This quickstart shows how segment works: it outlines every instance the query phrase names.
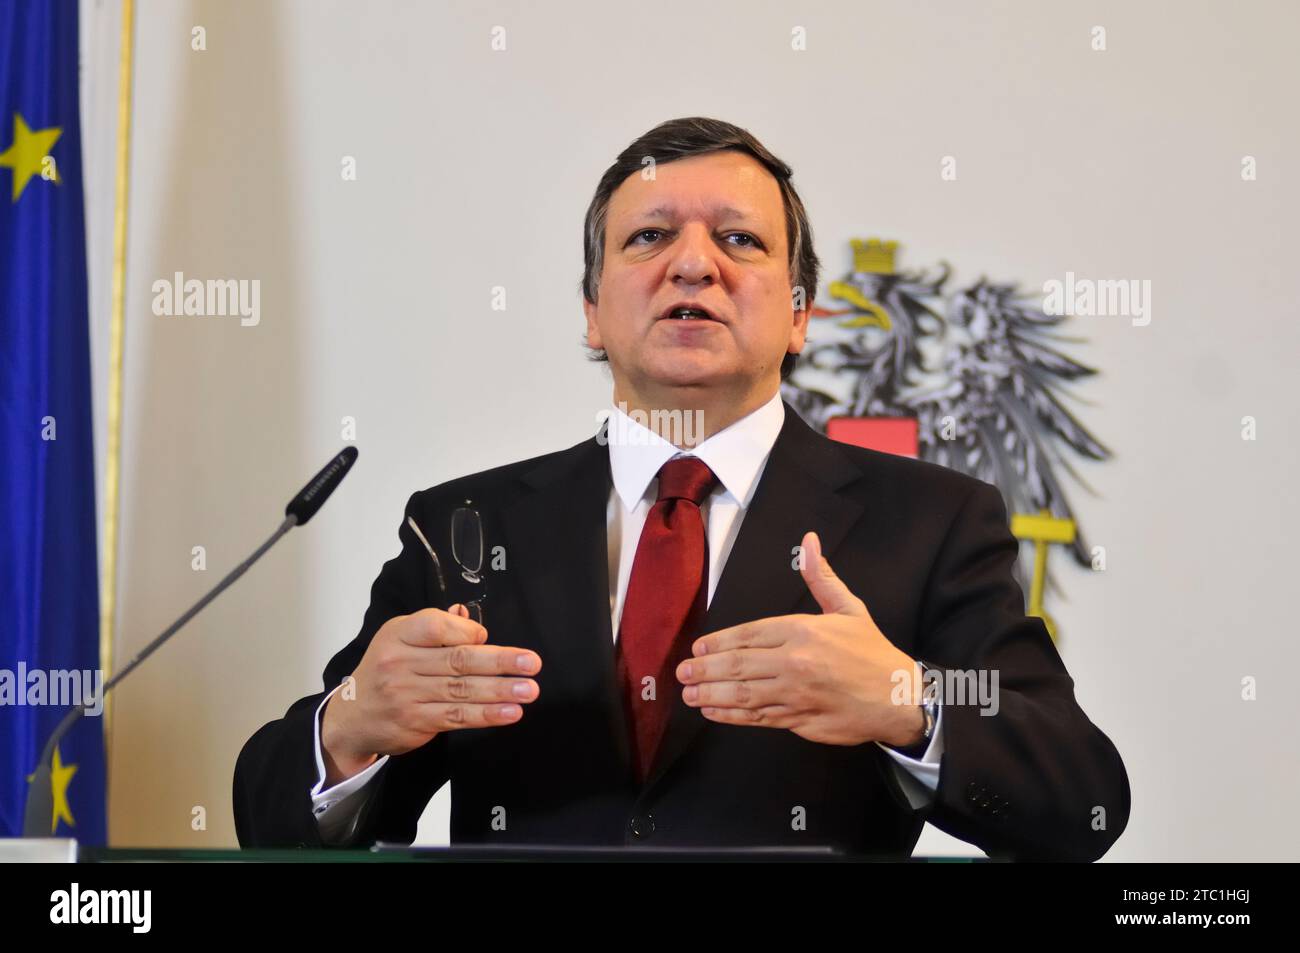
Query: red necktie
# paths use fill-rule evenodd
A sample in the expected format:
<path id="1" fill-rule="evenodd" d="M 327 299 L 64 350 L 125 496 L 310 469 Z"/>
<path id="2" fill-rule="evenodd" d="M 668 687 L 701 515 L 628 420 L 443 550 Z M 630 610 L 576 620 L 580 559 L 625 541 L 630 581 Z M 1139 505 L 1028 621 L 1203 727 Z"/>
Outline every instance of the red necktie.
<path id="1" fill-rule="evenodd" d="M 643 783 L 648 777 L 669 718 L 681 690 L 675 674 L 677 665 L 690 656 L 690 645 L 705 614 L 708 583 L 708 550 L 700 506 L 717 481 L 707 464 L 692 455 L 669 460 L 659 471 L 658 499 L 649 512 L 637 546 L 621 617 L 618 645 L 618 674 L 631 726 L 633 756 L 639 782 Z M 653 676 L 653 692 L 643 681 Z"/>

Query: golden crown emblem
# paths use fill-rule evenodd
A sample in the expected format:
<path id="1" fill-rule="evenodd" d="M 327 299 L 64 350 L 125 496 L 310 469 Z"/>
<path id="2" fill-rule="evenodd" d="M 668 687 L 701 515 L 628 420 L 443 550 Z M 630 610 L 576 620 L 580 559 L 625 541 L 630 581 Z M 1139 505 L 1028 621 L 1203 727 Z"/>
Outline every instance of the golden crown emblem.
<path id="1" fill-rule="evenodd" d="M 855 238 L 851 240 L 854 259 L 854 270 L 859 273 L 894 274 L 895 256 L 898 245 L 897 241 L 884 241 L 874 238 L 863 241 Z"/>

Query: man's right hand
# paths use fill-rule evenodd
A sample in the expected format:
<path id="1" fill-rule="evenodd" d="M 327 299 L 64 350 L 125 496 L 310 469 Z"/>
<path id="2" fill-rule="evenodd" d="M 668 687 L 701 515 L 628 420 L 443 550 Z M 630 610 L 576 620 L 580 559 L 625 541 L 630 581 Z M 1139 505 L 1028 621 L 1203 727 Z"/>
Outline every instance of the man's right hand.
<path id="1" fill-rule="evenodd" d="M 328 788 L 364 770 L 382 755 L 398 755 L 421 747 L 442 731 L 512 724 L 522 718 L 522 705 L 537 699 L 539 687 L 529 676 L 541 671 L 541 657 L 527 649 L 486 645 L 487 629 L 471 619 L 464 606 L 457 604 L 448 611 L 432 608 L 391 619 L 376 632 L 353 676 L 354 684 L 335 693 L 324 708 L 320 738 Z"/>

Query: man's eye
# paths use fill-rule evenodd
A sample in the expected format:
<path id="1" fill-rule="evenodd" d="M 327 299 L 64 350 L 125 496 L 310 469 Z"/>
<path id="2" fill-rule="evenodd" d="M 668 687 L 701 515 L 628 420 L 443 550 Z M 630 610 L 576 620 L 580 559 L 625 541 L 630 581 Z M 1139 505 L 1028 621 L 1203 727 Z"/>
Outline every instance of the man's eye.
<path id="1" fill-rule="evenodd" d="M 650 236 L 650 242 L 656 241 L 666 233 L 662 229 L 648 228 L 634 233 L 629 240 L 629 244 L 646 244 L 641 239 L 646 236 Z M 723 238 L 728 241 L 735 238 L 743 239 L 744 243 L 732 243 L 743 248 L 762 248 L 762 244 L 753 235 L 746 233 L 730 233 Z"/>

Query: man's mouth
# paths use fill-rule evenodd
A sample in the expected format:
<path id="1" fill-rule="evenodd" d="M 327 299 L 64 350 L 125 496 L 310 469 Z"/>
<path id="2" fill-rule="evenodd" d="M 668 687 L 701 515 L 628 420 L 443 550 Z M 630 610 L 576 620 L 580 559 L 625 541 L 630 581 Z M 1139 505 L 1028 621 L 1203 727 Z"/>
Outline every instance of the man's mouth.
<path id="1" fill-rule="evenodd" d="M 713 313 L 706 309 L 695 306 L 679 305 L 669 309 L 661 315 L 661 320 L 697 321 L 704 320 L 717 321 L 718 319 Z"/>

